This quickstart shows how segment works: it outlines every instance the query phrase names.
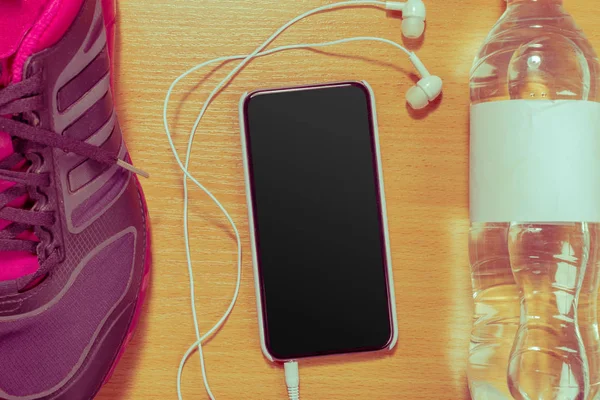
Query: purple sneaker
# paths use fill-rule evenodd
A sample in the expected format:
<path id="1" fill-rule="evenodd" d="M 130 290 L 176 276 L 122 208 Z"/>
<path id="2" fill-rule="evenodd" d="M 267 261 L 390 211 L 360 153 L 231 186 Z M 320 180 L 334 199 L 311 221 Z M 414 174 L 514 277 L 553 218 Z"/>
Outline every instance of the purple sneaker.
<path id="1" fill-rule="evenodd" d="M 148 283 L 150 264 L 150 236 L 146 203 L 123 140 L 113 104 L 110 61 L 113 44 L 115 10 L 113 0 L 42 0 L 0 1 L 0 400 L 68 400 L 91 399 L 108 379 L 131 337 L 140 313 Z"/>

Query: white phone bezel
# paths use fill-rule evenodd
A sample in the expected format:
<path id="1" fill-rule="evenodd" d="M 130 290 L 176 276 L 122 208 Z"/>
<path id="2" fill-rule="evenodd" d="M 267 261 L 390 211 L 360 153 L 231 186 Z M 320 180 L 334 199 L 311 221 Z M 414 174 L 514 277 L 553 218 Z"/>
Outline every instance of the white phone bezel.
<path id="1" fill-rule="evenodd" d="M 370 96 L 371 112 L 379 181 L 378 183 L 382 214 L 383 230 L 385 241 L 385 246 L 388 282 L 388 292 L 392 322 L 392 339 L 387 347 L 378 351 L 390 351 L 396 346 L 398 339 L 398 327 L 395 296 L 393 273 L 388 224 L 386 201 L 380 151 L 376 106 L 374 93 L 370 85 L 365 81 L 346 81 L 322 85 L 306 86 L 295 88 L 274 89 L 273 91 L 288 91 L 296 89 L 301 90 L 306 88 L 336 86 L 342 84 L 357 83 L 363 85 L 367 90 Z M 243 93 L 239 103 L 240 132 L 241 136 L 245 183 L 250 235 L 252 252 L 252 258 L 259 325 L 261 348 L 264 355 L 270 362 L 285 362 L 291 360 L 278 359 L 271 355 L 267 347 L 266 342 L 262 301 L 262 297 L 256 247 L 255 228 L 252 201 L 252 193 L 246 135 L 245 110 L 245 104 L 249 96 L 257 91 Z"/>

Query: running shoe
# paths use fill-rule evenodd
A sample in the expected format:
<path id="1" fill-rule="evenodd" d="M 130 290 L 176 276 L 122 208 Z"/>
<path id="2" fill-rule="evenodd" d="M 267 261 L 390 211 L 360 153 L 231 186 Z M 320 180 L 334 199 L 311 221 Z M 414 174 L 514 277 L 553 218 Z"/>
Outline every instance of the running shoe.
<path id="1" fill-rule="evenodd" d="M 150 264 L 150 241 L 147 208 L 142 191 L 125 146 L 113 103 L 111 56 L 114 42 L 115 0 L 0 0 L 0 400 L 76 400 L 93 398 L 112 373 L 128 342 L 138 319 L 148 283 Z"/>

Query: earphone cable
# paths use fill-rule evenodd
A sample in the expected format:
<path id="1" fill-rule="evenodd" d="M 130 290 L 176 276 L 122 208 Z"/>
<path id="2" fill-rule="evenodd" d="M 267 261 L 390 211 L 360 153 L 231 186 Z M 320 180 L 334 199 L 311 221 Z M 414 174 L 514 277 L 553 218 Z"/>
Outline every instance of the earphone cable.
<path id="1" fill-rule="evenodd" d="M 171 149 L 182 170 L 187 177 L 210 197 L 213 202 L 220 208 L 236 232 L 237 230 L 231 218 L 220 202 L 201 184 L 195 178 L 184 166 L 179 157 L 172 138 L 170 128 L 168 128 L 168 107 L 169 101 L 178 81 L 170 87 L 165 103 L 163 111 L 163 120 Z M 396 43 L 387 39 L 374 37 L 354 37 L 327 42 L 291 45 L 278 47 L 258 54 L 257 57 L 261 57 L 287 50 L 324 47 L 360 41 L 372 41 L 386 43 L 400 49 L 409 54 L 411 53 L 403 47 Z M 200 345 L 201 343 L 211 336 L 222 326 L 230 312 L 229 308 L 222 318 L 205 334 L 198 340 L 190 346 L 187 352 L 183 356 L 178 373 L 178 393 L 180 393 L 181 387 L 181 376 L 185 362 Z M 205 62 L 187 72 L 191 73 L 201 68 L 215 63 L 245 58 L 245 55 L 222 57 Z M 189 235 L 184 235 L 186 242 L 186 255 L 189 250 L 191 259 L 191 251 L 189 247 Z M 236 289 L 234 295 L 234 301 L 239 291 L 239 284 L 236 282 Z M 192 276 L 190 289 L 195 294 Z M 235 303 L 233 301 L 229 306 L 232 308 Z M 184 201 L 184 210 L 187 210 L 186 205 Z M 242 253 L 238 250 L 238 257 Z M 241 273 L 241 266 L 237 271 Z M 238 234 L 236 234 L 236 241 L 238 238 Z M 195 299 L 193 293 L 191 298 Z"/>
<path id="2" fill-rule="evenodd" d="M 410 56 L 415 55 L 402 46 L 390 40 L 382 38 L 365 36 L 342 39 L 328 42 L 282 46 L 266 51 L 262 51 L 284 31 L 297 22 L 313 14 L 342 7 L 374 6 L 385 7 L 386 1 L 372 1 L 352 0 L 326 5 L 307 12 L 295 18 L 284 25 L 252 53 L 247 55 L 220 57 L 200 64 L 192 68 L 181 75 L 172 83 L 165 98 L 163 112 L 163 121 L 169 144 L 178 165 L 184 175 L 184 239 L 190 284 L 191 303 L 192 313 L 197 340 L 186 352 L 181 360 L 177 376 L 177 386 L 178 398 L 182 400 L 181 385 L 183 371 L 186 361 L 197 348 L 199 353 L 202 373 L 205 389 L 211 400 L 215 399 L 208 382 L 202 346 L 203 342 L 221 328 L 233 310 L 239 294 L 241 279 L 242 246 L 239 232 L 232 218 L 225 208 L 214 195 L 188 171 L 195 134 L 206 111 L 214 99 L 225 85 L 243 68 L 254 58 L 268 55 L 286 50 L 305 48 L 315 48 L 360 41 L 373 41 L 389 44 L 401 50 Z M 188 217 L 189 195 L 188 178 L 204 192 L 219 208 L 226 218 L 234 231 L 237 244 L 237 277 L 233 297 L 226 311 L 217 323 L 202 336 L 200 331 L 195 302 L 195 288 L 189 237 L 189 221 Z M 171 96 L 175 88 L 180 81 L 195 71 L 212 64 L 237 59 L 243 59 L 215 88 L 210 94 L 195 122 L 189 138 L 184 165 L 174 144 L 168 121 L 168 107 Z"/>

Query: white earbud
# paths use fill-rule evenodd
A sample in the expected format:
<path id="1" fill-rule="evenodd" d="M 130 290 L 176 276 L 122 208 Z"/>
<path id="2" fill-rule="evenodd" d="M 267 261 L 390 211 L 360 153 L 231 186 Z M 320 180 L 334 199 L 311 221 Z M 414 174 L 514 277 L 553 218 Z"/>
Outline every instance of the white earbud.
<path id="1" fill-rule="evenodd" d="M 417 110 L 425 108 L 429 103 L 437 98 L 441 94 L 443 83 L 440 77 L 431 75 L 422 62 L 416 55 L 415 53 L 410 53 L 410 59 L 422 78 L 406 93 L 406 99 L 408 103 L 412 108 Z"/>
<path id="2" fill-rule="evenodd" d="M 401 11 L 403 15 L 402 30 L 405 37 L 413 39 L 421 37 L 425 29 L 426 9 L 424 2 L 421 0 L 409 0 L 406 2 L 387 2 L 386 7 L 387 10 L 396 11 Z"/>

